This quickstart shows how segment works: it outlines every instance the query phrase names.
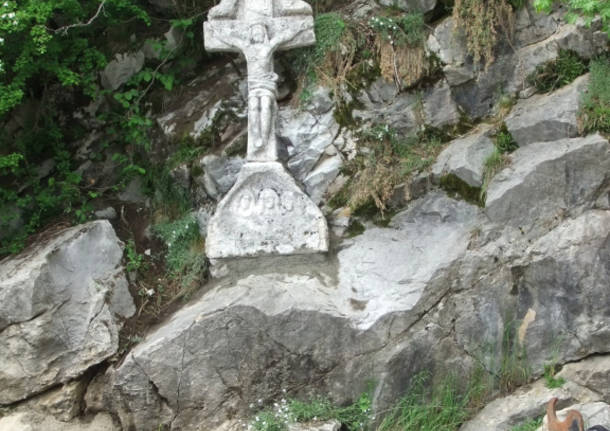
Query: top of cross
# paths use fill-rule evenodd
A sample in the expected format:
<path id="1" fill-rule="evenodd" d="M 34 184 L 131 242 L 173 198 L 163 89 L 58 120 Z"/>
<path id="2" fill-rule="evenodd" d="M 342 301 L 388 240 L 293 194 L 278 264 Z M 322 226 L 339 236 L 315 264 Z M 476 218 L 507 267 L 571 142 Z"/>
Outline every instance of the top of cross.
<path id="1" fill-rule="evenodd" d="M 234 44 L 228 42 L 228 38 L 235 40 L 244 37 L 252 26 L 258 24 L 263 24 L 269 33 L 270 40 L 277 34 L 282 39 L 282 43 L 272 48 L 282 50 L 311 45 L 315 42 L 311 5 L 301 0 L 222 0 L 220 4 L 211 9 L 208 14 L 208 21 L 205 25 L 205 46 L 208 51 L 239 51 Z M 233 34 L 229 35 L 230 30 Z"/>

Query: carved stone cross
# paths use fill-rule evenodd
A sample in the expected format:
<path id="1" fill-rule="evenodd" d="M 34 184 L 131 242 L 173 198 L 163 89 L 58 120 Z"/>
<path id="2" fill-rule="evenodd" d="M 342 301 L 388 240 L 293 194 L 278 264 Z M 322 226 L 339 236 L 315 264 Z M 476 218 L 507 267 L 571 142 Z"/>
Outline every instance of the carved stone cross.
<path id="1" fill-rule="evenodd" d="M 246 57 L 248 74 L 248 139 L 247 162 L 243 167 L 234 186 L 218 205 L 216 212 L 210 221 L 206 241 L 206 254 L 214 259 L 272 254 L 294 254 L 324 252 L 328 250 L 328 230 L 326 221 L 320 210 L 302 190 L 279 161 L 275 126 L 277 115 L 277 76 L 273 67 L 273 55 L 275 51 L 300 47 L 315 44 L 311 6 L 300 0 L 222 0 L 220 4 L 210 10 L 204 29 L 205 48 L 209 51 L 228 51 L 241 53 Z"/>
<path id="2" fill-rule="evenodd" d="M 297 0 L 225 0 L 210 10 L 208 15 L 209 21 L 204 24 L 204 34 L 205 46 L 208 51 L 229 51 L 242 53 L 247 60 L 249 125 L 248 130 L 248 160 L 257 161 L 277 161 L 277 144 L 275 130 L 275 120 L 277 113 L 277 81 L 278 77 L 273 68 L 273 53 L 278 50 L 284 50 L 315 44 L 315 38 L 311 8 L 307 3 Z"/>

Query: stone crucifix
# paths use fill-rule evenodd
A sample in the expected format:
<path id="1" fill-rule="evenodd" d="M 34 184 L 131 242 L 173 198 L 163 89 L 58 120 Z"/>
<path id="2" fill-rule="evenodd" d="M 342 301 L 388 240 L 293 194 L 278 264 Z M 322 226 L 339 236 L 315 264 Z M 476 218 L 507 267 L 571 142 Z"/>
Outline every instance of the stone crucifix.
<path id="1" fill-rule="evenodd" d="M 273 55 L 275 51 L 311 45 L 316 43 L 311 6 L 302 0 L 222 0 L 220 4 L 210 10 L 204 29 L 205 48 L 209 51 L 226 51 L 242 53 L 247 60 L 248 82 L 248 139 L 247 162 L 242 168 L 235 184 L 219 204 L 208 226 L 206 253 L 211 260 L 236 257 L 250 257 L 273 254 L 283 255 L 324 252 L 328 250 L 328 230 L 325 218 L 320 210 L 302 190 L 278 160 L 278 153 L 275 123 L 277 118 L 277 85 L 278 77 L 273 68 Z"/>
<path id="2" fill-rule="evenodd" d="M 285 50 L 315 44 L 315 38 L 311 8 L 307 3 L 297 0 L 226 0 L 210 10 L 207 21 L 204 26 L 204 36 L 206 51 L 229 51 L 242 53 L 247 60 L 249 121 L 248 130 L 248 160 L 257 161 L 277 161 L 277 144 L 275 130 L 275 121 L 277 114 L 277 83 L 278 77 L 273 68 L 273 53 L 278 50 Z"/>

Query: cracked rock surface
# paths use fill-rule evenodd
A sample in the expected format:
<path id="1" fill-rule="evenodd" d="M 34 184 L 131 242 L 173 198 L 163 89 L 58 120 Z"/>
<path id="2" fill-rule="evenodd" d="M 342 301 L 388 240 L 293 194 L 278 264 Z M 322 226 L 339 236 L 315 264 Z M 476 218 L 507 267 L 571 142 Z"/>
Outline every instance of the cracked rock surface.
<path id="1" fill-rule="evenodd" d="M 80 375 L 90 367 L 101 362 L 115 353 L 118 348 L 118 335 L 123 319 L 132 315 L 135 310 L 121 263 L 123 247 L 109 222 L 104 220 L 90 223 L 65 230 L 14 257 L 5 258 L 0 264 L 0 353 L 3 362 L 0 371 L 0 404 L 11 404 L 58 384 L 66 382 Z"/>
<path id="2" fill-rule="evenodd" d="M 582 189 L 578 198 L 564 200 L 562 214 L 546 209 L 546 201 L 529 191 L 514 196 L 523 205 L 540 209 L 535 213 L 524 213 L 518 226 L 491 218 L 483 209 L 432 191 L 395 216 L 387 227 L 368 226 L 363 234 L 339 243 L 328 259 L 309 263 L 304 257 L 237 262 L 201 296 L 147 336 L 118 367 L 110 368 L 86 396 L 97 408 L 115 412 L 125 429 L 149 429 L 163 423 L 174 430 L 214 429 L 232 418 L 248 416 L 250 403 L 274 401 L 286 389 L 291 397 L 313 392 L 328 394 L 337 404 L 356 399 L 368 381 L 375 380 L 374 405 L 379 411 L 393 404 L 417 372 L 447 369 L 466 374 L 480 362 L 490 371 L 497 369 L 499 357 L 490 352 L 501 351 L 503 332 L 514 322 L 522 322 L 517 332 L 535 376 L 542 374 L 543 366 L 558 348 L 562 355 L 559 362 L 574 361 L 608 350 L 610 343 L 610 293 L 607 288 L 610 277 L 610 210 L 594 206 L 598 193 L 608 193 L 608 142 L 595 134 L 574 147 L 595 149 L 596 157 L 589 157 L 589 151 L 573 151 L 571 165 L 578 167 L 585 159 L 589 170 L 578 173 L 595 179 L 595 192 Z M 543 172 L 567 172 L 564 157 L 547 156 Z M 520 181 L 533 187 L 537 176 L 523 175 Z M 563 186 L 557 193 L 575 194 Z"/>

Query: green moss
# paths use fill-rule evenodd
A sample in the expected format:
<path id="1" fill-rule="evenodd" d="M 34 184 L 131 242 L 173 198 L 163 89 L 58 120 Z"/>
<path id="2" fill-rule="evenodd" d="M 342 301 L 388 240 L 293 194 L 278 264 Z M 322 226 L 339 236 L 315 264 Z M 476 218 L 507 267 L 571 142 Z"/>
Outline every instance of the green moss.
<path id="1" fill-rule="evenodd" d="M 365 227 L 362 223 L 357 220 L 352 220 L 354 221 L 351 221 L 346 231 L 347 236 L 348 238 L 352 238 L 361 234 L 365 231 Z"/>
<path id="2" fill-rule="evenodd" d="M 461 197 L 468 202 L 479 206 L 483 206 L 480 198 L 481 194 L 481 188 L 475 187 L 469 185 L 454 174 L 449 174 L 440 178 L 440 187 L 444 189 L 450 195 L 456 196 L 456 195 Z"/>

